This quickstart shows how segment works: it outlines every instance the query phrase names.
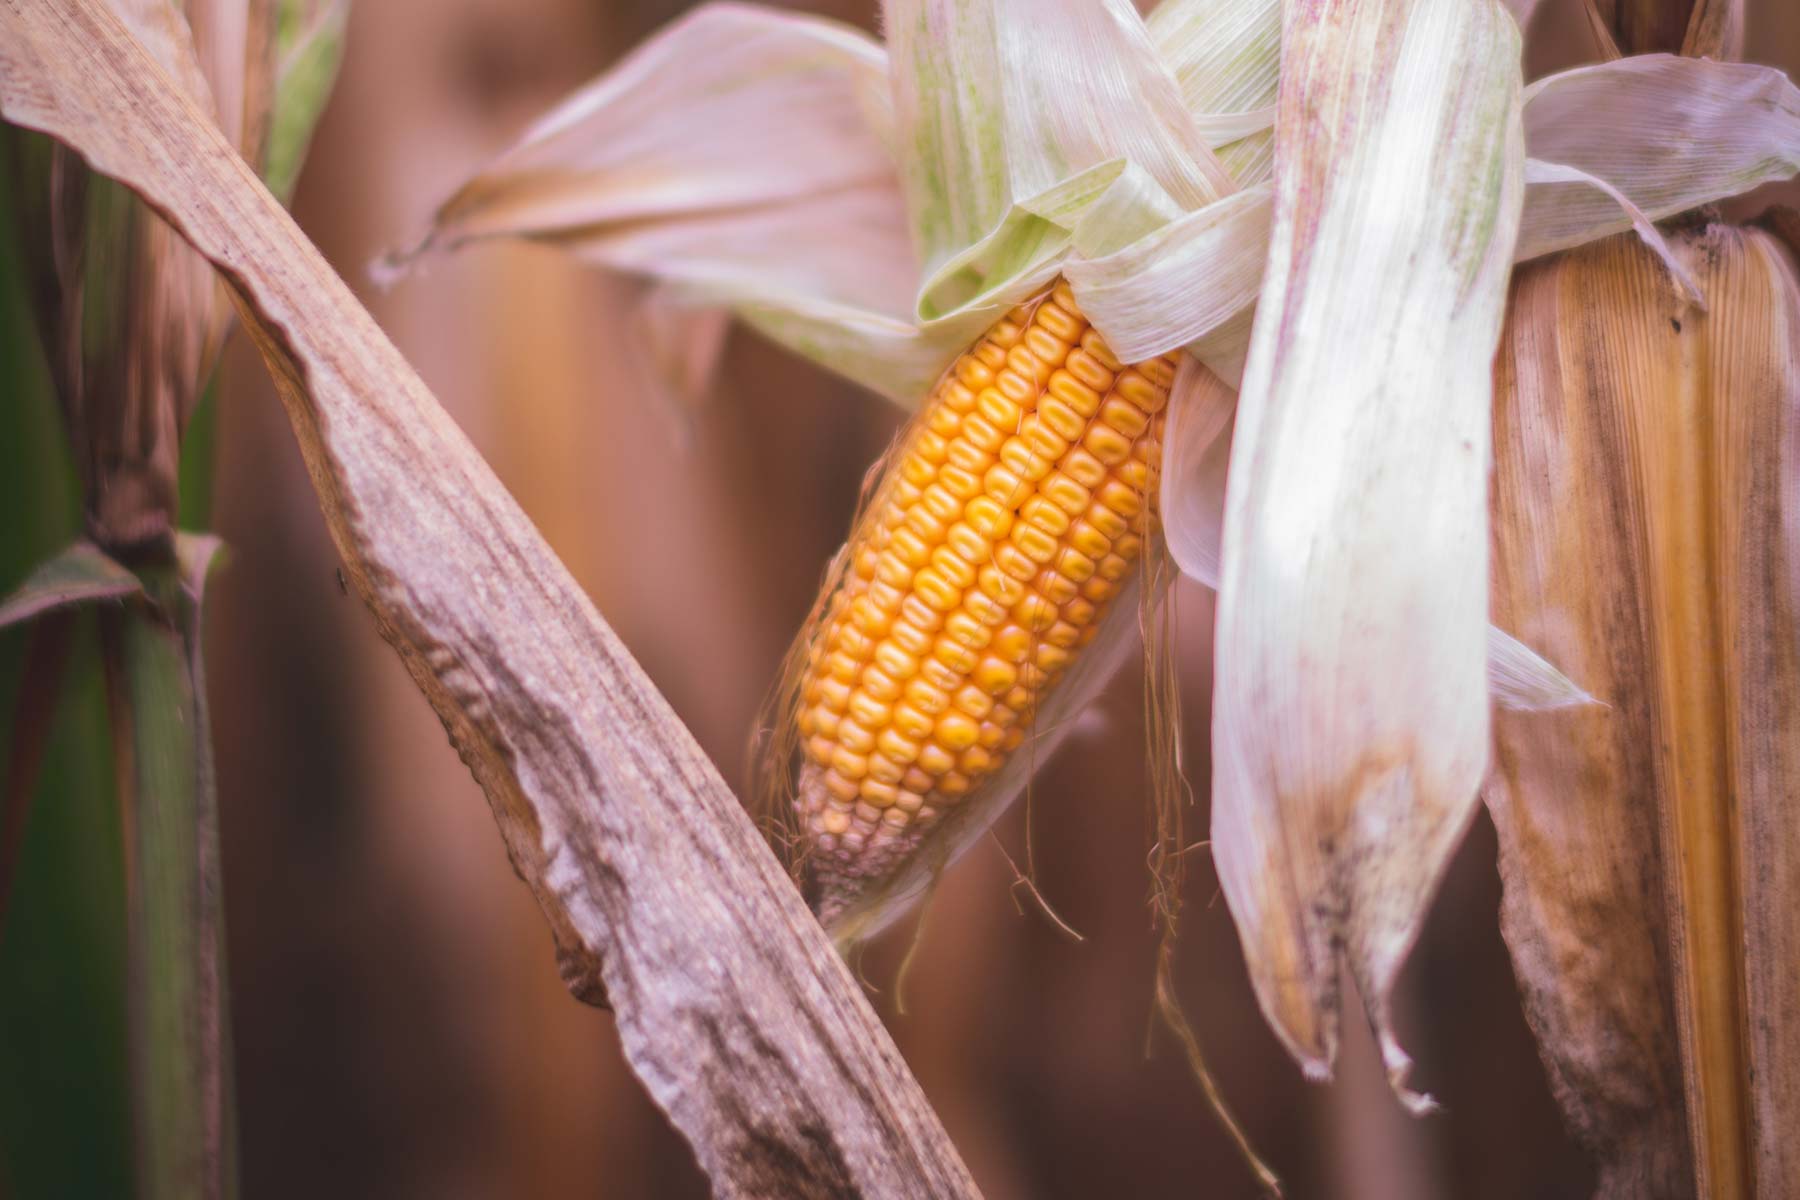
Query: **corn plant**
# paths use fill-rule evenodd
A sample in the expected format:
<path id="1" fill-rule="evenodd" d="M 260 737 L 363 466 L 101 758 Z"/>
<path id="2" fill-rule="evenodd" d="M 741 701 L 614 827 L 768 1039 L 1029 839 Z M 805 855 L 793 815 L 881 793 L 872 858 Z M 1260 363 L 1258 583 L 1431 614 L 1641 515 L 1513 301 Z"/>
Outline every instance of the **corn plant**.
<path id="1" fill-rule="evenodd" d="M 775 693 L 764 786 L 794 818 L 798 874 L 841 949 L 904 913 L 1015 799 L 1143 631 L 1156 651 L 1169 563 L 1217 592 L 1210 850 L 1264 1015 L 1308 1076 L 1330 1075 L 1350 984 L 1368 1012 L 1396 1095 L 1420 1113 L 1388 999 L 1445 867 L 1484 795 L 1501 835 L 1505 925 L 1530 1017 L 1566 1115 L 1600 1160 L 1606 1194 L 1789 1195 L 1800 1183 L 1784 1134 L 1800 1116 L 1791 914 L 1782 907 L 1800 848 L 1779 803 L 1796 785 L 1800 664 L 1793 217 L 1733 227 L 1706 206 L 1800 170 L 1800 94 L 1779 72 L 1738 63 L 1742 6 L 1727 0 L 1582 0 L 1603 61 L 1524 85 L 1518 13 L 1493 0 L 1167 0 L 1144 18 L 1125 0 L 887 0 L 884 44 L 834 23 L 735 3 L 703 6 L 554 109 L 450 197 L 392 269 L 490 237 L 534 238 L 655 283 L 646 330 L 658 359 L 690 365 L 716 347 L 720 312 L 920 413 L 874 478 Z M 486 790 L 514 860 L 546 911 L 572 991 L 614 1004 L 627 1053 L 723 1193 L 966 1194 L 969 1178 L 782 872 L 648 683 L 385 340 L 233 158 L 179 153 L 220 137 L 145 70 L 143 47 L 95 0 L 66 18 L 1 8 L 0 105 L 153 199 L 207 259 L 232 271 L 246 319 L 276 374 L 350 575 Z M 1180 745 L 1155 721 L 1157 915 L 1173 938 L 1183 849 Z M 1178 699 L 1155 684 L 1155 717 L 1167 721 Z M 1186 1029 L 1165 986 L 1161 1015 Z"/>

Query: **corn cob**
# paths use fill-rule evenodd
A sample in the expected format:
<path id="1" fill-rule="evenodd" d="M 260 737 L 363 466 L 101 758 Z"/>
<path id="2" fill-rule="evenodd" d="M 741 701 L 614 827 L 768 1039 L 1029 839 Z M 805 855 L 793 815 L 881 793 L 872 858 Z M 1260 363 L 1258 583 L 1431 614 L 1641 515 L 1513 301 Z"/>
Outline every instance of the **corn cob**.
<path id="1" fill-rule="evenodd" d="M 945 373 L 915 421 L 840 561 L 843 565 L 806 648 L 796 725 L 804 756 L 797 803 L 817 873 L 835 882 L 885 876 L 947 810 L 981 787 L 1025 740 L 1045 696 L 1088 642 L 1154 530 L 1163 419 L 1175 368 L 1174 355 L 1123 366 L 1084 319 L 1067 285 L 1059 281 L 1046 298 L 1011 311 Z"/>

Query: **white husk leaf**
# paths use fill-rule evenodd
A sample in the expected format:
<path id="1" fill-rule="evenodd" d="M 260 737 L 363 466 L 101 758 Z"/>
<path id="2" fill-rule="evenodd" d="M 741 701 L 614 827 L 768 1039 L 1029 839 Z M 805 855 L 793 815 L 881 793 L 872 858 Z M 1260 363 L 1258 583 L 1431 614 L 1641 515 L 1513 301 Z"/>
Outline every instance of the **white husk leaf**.
<path id="1" fill-rule="evenodd" d="M 1491 358 L 1497 341 L 1523 185 L 1518 30 L 1495 0 L 1290 0 L 1285 17 L 1273 238 L 1235 430 L 1227 492 L 1214 702 L 1213 852 L 1264 1013 L 1309 1074 L 1327 1074 L 1336 1049 L 1341 970 L 1349 970 L 1368 1006 L 1396 1088 L 1409 1064 L 1389 1025 L 1388 994 L 1443 869 L 1471 816 L 1488 752 L 1486 522 Z"/>
<path id="2" fill-rule="evenodd" d="M 1654 221 L 1800 172 L 1800 92 L 1775 68 L 1648 54 L 1570 70 L 1538 80 L 1526 90 L 1524 112 L 1527 143 L 1531 158 L 1572 167 L 1616 187 Z M 1633 219 L 1607 195 L 1579 182 L 1536 185 L 1528 191 L 1516 256 L 1523 260 L 1632 228 Z"/>
<path id="3" fill-rule="evenodd" d="M 1158 53 L 1180 85 L 1184 102 L 1218 151 L 1221 163 L 1240 186 L 1265 182 L 1272 172 L 1272 128 L 1279 71 L 1281 14 L 1279 0 L 1162 0 L 1147 20 Z M 1224 132 L 1235 135 L 1228 141 L 1219 139 Z"/>

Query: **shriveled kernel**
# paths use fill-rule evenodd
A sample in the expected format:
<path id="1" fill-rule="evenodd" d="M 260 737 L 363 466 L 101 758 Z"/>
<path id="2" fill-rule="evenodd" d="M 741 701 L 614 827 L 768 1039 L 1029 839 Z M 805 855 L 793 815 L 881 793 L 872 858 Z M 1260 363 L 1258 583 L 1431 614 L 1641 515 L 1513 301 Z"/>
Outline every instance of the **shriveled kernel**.
<path id="1" fill-rule="evenodd" d="M 969 470 L 947 464 L 939 469 L 936 486 L 941 486 L 959 501 L 965 501 L 980 491 L 980 477 Z"/>
<path id="2" fill-rule="evenodd" d="M 921 740 L 928 736 L 935 725 L 935 717 L 927 714 L 910 701 L 903 701 L 895 706 L 893 719 L 896 727 L 905 737 Z M 939 711 L 949 703 L 947 695 L 934 711 Z"/>
<path id="3" fill-rule="evenodd" d="M 836 712 L 843 712 L 852 694 L 851 685 L 835 678 L 826 678 L 821 681 L 819 703 Z"/>
<path id="4" fill-rule="evenodd" d="M 1081 439 L 1087 427 L 1086 419 L 1060 400 L 1050 397 L 1041 402 L 1037 411 L 1040 418 L 1049 429 L 1066 442 L 1074 443 Z"/>
<path id="5" fill-rule="evenodd" d="M 994 700 L 990 694 L 979 687 L 972 684 L 959 690 L 952 702 L 957 709 L 978 720 L 987 716 L 994 706 Z"/>
<path id="6" fill-rule="evenodd" d="M 894 808 L 884 818 L 896 824 L 905 823 L 906 819 L 917 813 L 924 803 L 924 796 L 920 791 L 903 789 L 898 793 Z"/>
<path id="7" fill-rule="evenodd" d="M 1021 582 L 1026 582 L 1033 578 L 1038 569 L 1036 562 L 1021 549 L 1010 541 L 1000 543 L 996 546 L 994 560 L 1001 571 Z"/>
<path id="8" fill-rule="evenodd" d="M 1109 399 L 1102 407 L 1098 417 L 1104 424 L 1128 440 L 1140 437 L 1148 430 L 1151 417 L 1136 405 L 1117 398 Z"/>
<path id="9" fill-rule="evenodd" d="M 918 658 L 906 652 L 891 642 L 885 642 L 875 651 L 875 662 L 889 675 L 898 680 L 909 678 L 918 672 L 919 666 Z"/>
<path id="10" fill-rule="evenodd" d="M 1033 590 L 1014 608 L 1014 616 L 1025 629 L 1034 633 L 1040 633 L 1050 628 L 1058 620 L 1059 614 L 1058 606 Z"/>
<path id="11" fill-rule="evenodd" d="M 996 386 L 1003 397 L 1017 406 L 1024 406 L 1035 402 L 1036 390 L 1030 381 L 1013 370 L 1001 371 L 997 379 Z M 996 424 L 1004 425 L 996 420 Z"/>
<path id="12" fill-rule="evenodd" d="M 864 782 L 865 787 L 871 780 L 890 785 L 897 785 L 904 776 L 905 767 L 884 754 L 878 752 L 868 755 L 868 775 Z"/>
<path id="13" fill-rule="evenodd" d="M 1144 496 L 1138 491 L 1115 479 L 1110 480 L 1096 491 L 1096 502 L 1123 517 L 1130 518 L 1142 511 L 1144 504 Z"/>
<path id="14" fill-rule="evenodd" d="M 917 590 L 908 596 L 901 604 L 901 618 L 918 629 L 928 632 L 934 632 L 941 627 L 943 619 L 943 611 L 929 603 Z"/>
<path id="15" fill-rule="evenodd" d="M 1024 582 L 1013 577 L 996 566 L 989 566 L 981 569 L 978 574 L 977 586 L 980 593 L 1007 607 L 1017 603 L 1024 593 Z"/>
<path id="16" fill-rule="evenodd" d="M 954 413 L 966 412 L 973 407 L 976 393 L 959 378 L 949 379 L 942 393 L 943 406 Z"/>
<path id="17" fill-rule="evenodd" d="M 1079 379 L 1064 367 L 1053 373 L 1047 384 L 1049 394 L 1084 416 L 1091 416 L 1098 411 L 1102 400 L 1102 394 L 1093 387 Z"/>
<path id="18" fill-rule="evenodd" d="M 832 678 L 843 684 L 854 684 L 862 668 L 862 661 L 840 651 L 828 655 L 825 666 Z"/>
<path id="19" fill-rule="evenodd" d="M 872 731 L 849 716 L 845 716 L 840 721 L 835 737 L 838 745 L 858 755 L 864 755 L 874 748 L 875 740 Z"/>
<path id="20" fill-rule="evenodd" d="M 950 694 L 963 683 L 963 673 L 953 669 L 943 663 L 935 655 L 921 661 L 920 676 Z"/>
<path id="21" fill-rule="evenodd" d="M 897 799 L 899 790 L 895 783 L 880 781 L 872 776 L 861 781 L 860 793 L 861 799 L 872 807 L 879 809 L 891 806 Z"/>
<path id="22" fill-rule="evenodd" d="M 1040 306 L 1035 316 L 1038 323 L 1060 342 L 1065 345 L 1074 345 L 1087 328 L 1085 321 L 1053 299 Z"/>
<path id="23" fill-rule="evenodd" d="M 1117 554 L 1108 554 L 1098 562 L 1096 574 L 1105 579 L 1113 581 L 1122 580 L 1130 570 L 1130 561 Z"/>
<path id="24" fill-rule="evenodd" d="M 1032 583 L 1033 588 L 1058 608 L 1078 594 L 1078 584 L 1050 567 L 1036 577 Z"/>
<path id="25" fill-rule="evenodd" d="M 1108 466 L 1124 462 L 1129 457 L 1131 445 L 1129 439 L 1105 424 L 1096 424 L 1090 427 L 1083 441 L 1083 446 L 1097 459 Z"/>
<path id="26" fill-rule="evenodd" d="M 888 638 L 900 651 L 915 658 L 928 650 L 932 640 L 931 633 L 903 618 L 893 622 Z M 878 659 L 870 665 L 882 671 L 888 677 L 897 681 L 903 680 L 906 676 L 893 673 Z"/>
<path id="27" fill-rule="evenodd" d="M 1134 457 L 1113 466 L 1114 477 L 1138 494 L 1147 494 L 1157 481 L 1157 473 L 1145 463 Z"/>
<path id="28" fill-rule="evenodd" d="M 983 363 L 996 372 L 1000 371 L 1005 362 L 1008 347 L 988 337 L 984 337 L 971 352 Z"/>
<path id="29" fill-rule="evenodd" d="M 1007 607 L 994 599 L 984 591 L 980 590 L 965 591 L 963 598 L 963 610 L 982 624 L 989 627 L 1000 624 L 1005 618 Z M 988 567 L 995 575 L 1000 574 Z"/>
<path id="30" fill-rule="evenodd" d="M 1003 465 L 1026 484 L 1035 484 L 1052 470 L 1052 458 L 1039 454 L 1020 437 L 1016 436 L 1008 439 L 1001 449 L 1000 458 Z"/>
<path id="31" fill-rule="evenodd" d="M 946 463 L 946 468 L 952 468 L 969 473 L 979 479 L 980 474 L 984 471 L 989 461 L 988 455 L 979 447 L 966 440 L 959 438 L 951 444 Z"/>
<path id="32" fill-rule="evenodd" d="M 928 428 L 922 429 L 912 444 L 911 448 L 914 454 L 935 466 L 943 461 L 948 449 L 947 439 Z"/>
<path id="33" fill-rule="evenodd" d="M 930 483 L 936 475 L 936 465 L 916 455 L 906 455 L 902 465 L 902 477 L 909 483 L 921 488 Z"/>
<path id="34" fill-rule="evenodd" d="M 851 623 L 846 622 L 840 625 L 837 633 L 833 640 L 834 645 L 848 655 L 859 660 L 866 659 L 874 648 L 875 641 Z"/>
<path id="35" fill-rule="evenodd" d="M 1081 586 L 1081 595 L 1097 604 L 1103 604 L 1110 600 L 1117 592 L 1119 584 L 1097 575 Z"/>
<path id="36" fill-rule="evenodd" d="M 898 556 L 905 565 L 915 569 L 924 565 L 928 560 L 932 546 L 909 528 L 903 527 L 894 531 L 890 541 L 890 552 Z"/>
<path id="37" fill-rule="evenodd" d="M 988 453 L 995 451 L 1004 440 L 1010 430 L 1003 431 L 977 413 L 971 413 L 962 421 L 962 436 L 979 449 Z"/>
<path id="38" fill-rule="evenodd" d="M 1096 561 L 1111 550 L 1111 539 L 1093 525 L 1086 518 L 1073 521 L 1066 538 L 1069 545 L 1080 553 Z"/>
<path id="39" fill-rule="evenodd" d="M 988 496 L 983 495 L 970 500 L 965 509 L 965 521 L 977 532 L 984 537 L 994 541 L 1002 537 L 1011 529 L 1013 518 L 1010 510 Z"/>
<path id="40" fill-rule="evenodd" d="M 939 574 L 953 587 L 959 590 L 966 589 L 974 584 L 976 576 L 976 566 L 946 545 L 938 547 L 932 551 L 929 561 L 932 569 Z"/>
<path id="41" fill-rule="evenodd" d="M 891 716 L 891 706 L 869 695 L 860 688 L 852 697 L 847 709 L 847 716 L 864 728 L 872 730 L 884 726 Z"/>
<path id="42" fill-rule="evenodd" d="M 1084 516 L 1084 520 L 1100 533 L 1109 543 L 1129 532 L 1130 526 L 1128 518 L 1118 513 L 1106 505 L 1096 502 Z M 1088 552 L 1087 547 L 1081 547 L 1084 553 Z"/>
<path id="43" fill-rule="evenodd" d="M 1002 372 L 999 386 L 985 390 L 978 396 L 976 411 L 995 428 L 1007 433 L 1015 431 L 1023 413 L 1020 401 L 1009 397 L 1006 393 L 1011 392 L 1025 396 L 1031 395 L 1030 385 L 1009 372 Z"/>
<path id="44" fill-rule="evenodd" d="M 990 772 L 996 765 L 996 761 L 989 749 L 979 744 L 979 731 L 977 732 L 978 743 L 962 753 L 958 761 L 958 769 L 966 775 L 977 776 Z"/>
<path id="45" fill-rule="evenodd" d="M 1036 378 L 1040 385 L 1048 373 L 1048 365 L 1062 361 L 1069 349 L 1069 343 L 1059 339 L 1049 330 L 1040 324 L 1028 329 L 1023 340 L 1023 346 L 1029 349 L 1034 359 L 1037 372 Z M 1014 365 L 1017 350 L 1009 354 L 1009 365 Z"/>
<path id="46" fill-rule="evenodd" d="M 949 699 L 945 692 L 934 685 L 922 679 L 915 679 L 908 685 L 905 702 L 918 712 L 921 717 L 933 718 L 948 705 Z M 916 725 L 909 717 L 905 731 L 910 737 Z"/>
<path id="47" fill-rule="evenodd" d="M 1098 487 L 1108 479 L 1107 468 L 1083 448 L 1078 446 L 1071 449 L 1059 463 L 1058 469 L 1081 486 L 1091 489 Z"/>
<path id="48" fill-rule="evenodd" d="M 1024 662 L 1029 656 L 1034 639 L 1029 631 L 1017 625 L 1008 625 L 997 633 L 992 646 L 993 652 L 1007 662 L 1015 664 Z"/>
<path id="49" fill-rule="evenodd" d="M 1143 544 L 1141 537 L 1134 533 L 1115 540 L 1113 552 L 1129 560 L 1135 557 L 1141 552 Z"/>
<path id="50" fill-rule="evenodd" d="M 934 647 L 932 653 L 935 660 L 957 673 L 958 677 L 967 675 L 979 661 L 979 654 L 956 639 L 947 637 L 939 639 Z"/>
<path id="51" fill-rule="evenodd" d="M 976 743 L 979 735 L 979 724 L 965 714 L 952 710 L 942 715 L 939 719 L 933 736 L 938 745 L 953 753 L 959 753 Z"/>
<path id="52" fill-rule="evenodd" d="M 857 798 L 860 789 L 858 783 L 833 768 L 826 772 L 825 782 L 828 792 L 838 801 L 847 803 Z"/>
<path id="53" fill-rule="evenodd" d="M 957 771 L 946 771 L 938 781 L 936 791 L 947 797 L 959 797 L 968 793 L 971 788 L 972 784 L 968 777 Z M 923 819 L 923 809 L 920 817 Z"/>
<path id="54" fill-rule="evenodd" d="M 1059 435 L 1040 417 L 1034 413 L 1023 422 L 1020 436 L 1033 453 L 1048 463 L 1054 464 L 1067 452 L 1070 442 Z"/>
<path id="55" fill-rule="evenodd" d="M 1132 368 L 1121 373 L 1114 386 L 1116 393 L 1148 412 L 1160 411 L 1167 401 L 1166 393 L 1148 380 L 1143 374 L 1141 368 Z"/>
<path id="56" fill-rule="evenodd" d="M 1079 645 L 1081 631 L 1075 626 L 1064 620 L 1059 620 L 1053 622 L 1042 634 L 1043 641 L 1060 648 L 1071 649 Z"/>
<path id="57" fill-rule="evenodd" d="M 939 518 L 923 505 L 919 504 L 909 510 L 906 520 L 906 526 L 918 533 L 921 537 L 934 544 L 942 540 L 947 523 Z"/>
<path id="58" fill-rule="evenodd" d="M 1084 581 L 1094 573 L 1096 561 L 1072 547 L 1063 548 L 1054 564 L 1057 573 L 1078 584 Z"/>
<path id="59" fill-rule="evenodd" d="M 846 747 L 840 745 L 832 755 L 831 767 L 846 779 L 859 781 L 867 775 L 867 759 L 862 755 L 853 752 Z"/>
<path id="60" fill-rule="evenodd" d="M 1035 563 L 1042 565 L 1053 560 L 1060 549 L 1056 537 L 1031 524 L 1021 523 L 1015 525 L 1009 541 Z"/>
<path id="61" fill-rule="evenodd" d="M 905 588 L 910 586 L 913 573 L 913 569 L 896 550 L 890 548 L 882 553 L 877 559 L 876 578 L 897 588 Z"/>
<path id="62" fill-rule="evenodd" d="M 888 727 L 877 736 L 877 751 L 885 758 L 903 767 L 907 766 L 916 760 L 920 749 L 920 741 L 906 736 L 895 727 Z"/>
<path id="63" fill-rule="evenodd" d="M 954 757 L 942 747 L 933 742 L 927 742 L 922 746 L 918 762 L 919 767 L 935 781 L 940 778 L 955 765 Z"/>
<path id="64" fill-rule="evenodd" d="M 1069 650 L 1046 643 L 1038 645 L 1035 652 L 1035 660 L 1038 666 L 1046 671 L 1054 673 L 1065 669 L 1073 659 Z"/>
<path id="65" fill-rule="evenodd" d="M 1123 369 L 1123 364 L 1113 353 L 1110 347 L 1098 332 L 1090 328 L 1083 336 L 1080 342 L 1080 350 L 1096 360 L 1104 371 L 1110 374 Z"/>
<path id="66" fill-rule="evenodd" d="M 1033 495 L 1020 506 L 1020 517 L 1026 522 L 1053 538 L 1061 536 L 1068 528 L 1071 516 L 1045 497 Z"/>
<path id="67" fill-rule="evenodd" d="M 997 503 L 1008 508 L 1012 507 L 1029 494 L 1027 484 L 1016 474 L 1004 465 L 996 465 L 987 472 L 983 481 L 984 492 Z"/>
<path id="68" fill-rule="evenodd" d="M 877 665 L 872 663 L 865 667 L 859 685 L 860 690 L 877 701 L 891 702 L 901 694 L 900 684 Z"/>
<path id="69" fill-rule="evenodd" d="M 990 654 L 981 660 L 973 674 L 975 684 L 990 695 L 999 696 L 1009 691 L 1017 684 L 1018 672 L 1012 663 Z"/>
<path id="70" fill-rule="evenodd" d="M 991 385 L 993 378 L 993 369 L 971 354 L 960 359 L 956 365 L 956 375 L 967 387 L 977 392 L 981 389 Z"/>
<path id="71" fill-rule="evenodd" d="M 963 503 L 962 498 L 955 495 L 939 480 L 924 489 L 919 502 L 941 523 L 947 525 L 957 519 L 960 515 Z"/>
<path id="72" fill-rule="evenodd" d="M 990 542 L 965 522 L 957 522 L 946 530 L 946 546 L 967 562 L 978 567 L 986 563 L 990 553 Z"/>
<path id="73" fill-rule="evenodd" d="M 1084 628 L 1094 624 L 1097 614 L 1097 609 L 1093 603 L 1085 599 L 1078 598 L 1066 601 L 1062 608 L 1064 619 L 1078 628 Z"/>
<path id="74" fill-rule="evenodd" d="M 909 768 L 902 782 L 903 788 L 921 795 L 930 791 L 935 781 L 933 776 L 915 766 Z"/>
<path id="75" fill-rule="evenodd" d="M 1049 475 L 1040 485 L 1042 495 L 1071 517 L 1082 514 L 1091 502 L 1091 491 L 1058 470 Z"/>
<path id="76" fill-rule="evenodd" d="M 964 645 L 973 649 L 982 649 L 992 640 L 992 630 L 965 610 L 949 614 L 946 620 L 946 633 L 955 638 Z"/>
<path id="77" fill-rule="evenodd" d="M 1106 393 L 1114 384 L 1114 373 L 1106 364 L 1093 346 L 1085 338 L 1082 347 L 1071 351 L 1065 362 L 1066 369 L 1077 379 L 1099 393 Z"/>
<path id="78" fill-rule="evenodd" d="M 956 608 L 961 598 L 961 591 L 949 583 L 942 573 L 929 566 L 917 572 L 914 582 L 915 593 L 938 612 L 947 613 Z"/>

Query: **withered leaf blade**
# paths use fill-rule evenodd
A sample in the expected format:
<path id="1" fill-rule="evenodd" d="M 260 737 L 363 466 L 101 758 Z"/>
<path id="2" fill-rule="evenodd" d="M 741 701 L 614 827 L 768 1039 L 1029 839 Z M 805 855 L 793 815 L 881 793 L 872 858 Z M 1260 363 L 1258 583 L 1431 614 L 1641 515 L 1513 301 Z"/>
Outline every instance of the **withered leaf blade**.
<path id="1" fill-rule="evenodd" d="M 0 601 L 0 629 L 58 609 L 95 601 L 121 598 L 141 592 L 141 583 L 133 573 L 90 542 L 83 540 L 74 543 L 40 565 L 10 594 Z"/>
<path id="2" fill-rule="evenodd" d="M 1524 182 L 1517 29 L 1497 3 L 1414 3 L 1407 0 L 1306 0 L 1286 6 L 1271 249 L 1233 433 L 1225 509 L 1214 704 L 1213 852 L 1264 1014 L 1310 1076 L 1328 1075 L 1336 1051 L 1344 972 L 1350 972 L 1376 1026 L 1391 1081 L 1413 1109 L 1428 1103 L 1403 1088 L 1407 1061 L 1388 1020 L 1388 995 L 1447 862 L 1472 816 L 1487 757 L 1486 512 L 1489 364 L 1497 340 Z"/>
<path id="3" fill-rule="evenodd" d="M 783 871 L 697 744 L 448 416 L 271 195 L 198 109 L 174 92 L 100 0 L 51 5 L 0 3 L 0 108 L 9 119 L 53 132 L 149 199 L 231 282 L 241 313 L 275 375 L 346 571 L 488 795 L 513 861 L 553 926 L 565 980 L 579 997 L 610 1000 L 627 1060 L 691 1144 L 717 1190 L 728 1195 L 974 1195 L 974 1185 L 888 1037 Z"/>
<path id="4" fill-rule="evenodd" d="M 1790 805 L 1800 785 L 1800 307 L 1792 253 L 1769 233 L 1717 225 L 1678 231 L 1670 242 L 1709 300 L 1704 313 L 1680 303 L 1651 252 L 1621 236 L 1522 270 L 1497 373 L 1494 613 L 1580 679 L 1606 706 L 1560 713 L 1496 716 L 1496 766 L 1485 795 L 1500 835 L 1504 929 L 1553 1085 L 1573 1127 L 1601 1159 L 1603 1196 L 1789 1196 L 1800 1186 L 1800 1160 L 1790 1142 L 1800 1114 L 1799 836 Z"/>

